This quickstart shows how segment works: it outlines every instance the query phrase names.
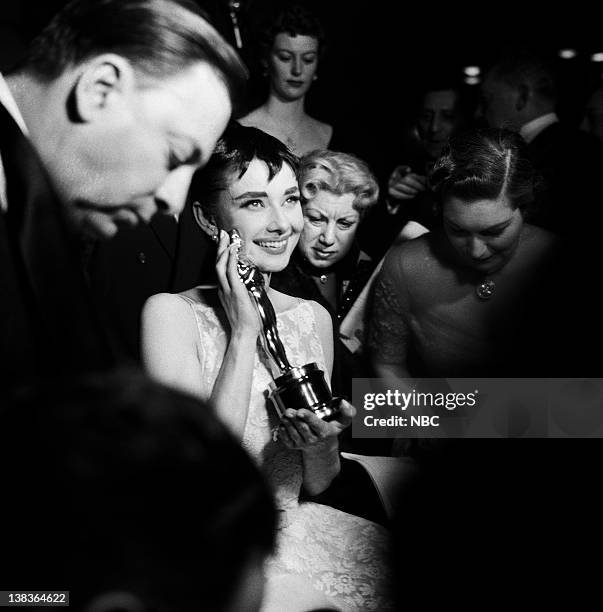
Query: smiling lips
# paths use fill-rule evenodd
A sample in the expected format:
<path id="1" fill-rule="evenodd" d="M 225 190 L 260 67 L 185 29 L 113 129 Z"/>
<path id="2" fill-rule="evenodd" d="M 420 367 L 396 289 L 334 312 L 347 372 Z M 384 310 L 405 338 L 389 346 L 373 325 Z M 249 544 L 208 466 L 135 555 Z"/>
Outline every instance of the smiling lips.
<path id="1" fill-rule="evenodd" d="M 272 254 L 280 254 L 284 253 L 287 247 L 288 241 L 288 237 L 283 239 L 278 240 L 254 241 L 255 245 L 256 244 L 266 251 Z"/>

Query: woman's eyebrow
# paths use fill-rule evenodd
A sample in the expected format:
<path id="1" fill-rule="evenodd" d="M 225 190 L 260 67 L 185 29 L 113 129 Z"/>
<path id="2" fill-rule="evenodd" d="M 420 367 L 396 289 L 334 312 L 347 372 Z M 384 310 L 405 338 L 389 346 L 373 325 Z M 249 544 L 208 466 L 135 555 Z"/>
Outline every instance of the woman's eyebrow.
<path id="1" fill-rule="evenodd" d="M 232 199 L 235 201 L 243 199 L 252 198 L 264 198 L 268 197 L 266 192 L 260 192 L 248 191 Z"/>
<path id="2" fill-rule="evenodd" d="M 496 230 L 501 229 L 509 225 L 512 220 L 512 218 L 506 220 L 485 228 L 481 228 L 480 232 Z M 445 218 L 446 222 L 454 229 L 464 229 L 459 226 L 449 219 Z"/>

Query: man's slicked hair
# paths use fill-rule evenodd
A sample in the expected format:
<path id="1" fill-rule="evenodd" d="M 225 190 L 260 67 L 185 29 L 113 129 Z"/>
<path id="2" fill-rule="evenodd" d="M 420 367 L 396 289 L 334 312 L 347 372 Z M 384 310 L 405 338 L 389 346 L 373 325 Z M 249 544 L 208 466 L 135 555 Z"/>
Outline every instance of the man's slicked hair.
<path id="1" fill-rule="evenodd" d="M 198 5 L 190 0 L 72 0 L 61 10 L 32 42 L 23 68 L 45 82 L 57 78 L 67 69 L 101 53 L 116 53 L 128 59 L 137 71 L 152 79 L 162 79 L 172 76 L 198 62 L 206 62 L 214 68 L 223 78 L 235 107 L 240 102 L 247 78 L 247 70 L 235 51 L 214 28 Z"/>

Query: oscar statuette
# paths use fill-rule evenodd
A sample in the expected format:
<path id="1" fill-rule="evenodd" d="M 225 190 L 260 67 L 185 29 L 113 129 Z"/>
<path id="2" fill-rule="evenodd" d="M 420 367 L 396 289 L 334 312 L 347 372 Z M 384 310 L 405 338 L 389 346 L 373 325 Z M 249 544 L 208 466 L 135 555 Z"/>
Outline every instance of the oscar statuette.
<path id="1" fill-rule="evenodd" d="M 326 421 L 334 420 L 340 413 L 340 398 L 333 396 L 325 378 L 324 372 L 315 362 L 300 366 L 291 366 L 278 333 L 275 311 L 267 295 L 263 276 L 256 266 L 240 252 L 242 241 L 236 229 L 230 231 L 231 242 L 239 245 L 239 254 L 237 268 L 239 275 L 255 305 L 261 321 L 261 339 L 265 351 L 272 360 L 278 374 L 270 384 L 268 397 L 272 401 L 279 416 L 282 416 L 286 408 L 299 409 L 305 408 L 311 411 L 320 418 Z"/>

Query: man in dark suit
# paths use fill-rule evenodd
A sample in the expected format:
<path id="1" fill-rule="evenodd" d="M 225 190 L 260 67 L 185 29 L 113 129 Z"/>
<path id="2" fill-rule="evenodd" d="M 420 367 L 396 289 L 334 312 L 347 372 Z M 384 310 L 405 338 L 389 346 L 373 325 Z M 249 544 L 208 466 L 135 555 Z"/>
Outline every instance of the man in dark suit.
<path id="1" fill-rule="evenodd" d="M 598 278 L 600 257 L 599 236 L 603 220 L 603 183 L 600 178 L 603 167 L 603 146 L 591 135 L 560 121 L 555 112 L 556 100 L 555 74 L 550 64 L 529 50 L 522 49 L 509 52 L 489 69 L 482 84 L 481 113 L 490 127 L 503 127 L 519 132 L 528 144 L 528 152 L 544 180 L 539 201 L 528 221 L 552 231 L 564 239 L 557 266 L 548 272 L 555 277 L 556 294 L 548 296 L 549 310 L 536 313 L 541 319 L 548 316 L 548 324 L 539 327 L 550 330 L 549 338 L 542 338 L 543 344 L 555 338 L 556 370 L 550 375 L 567 376 L 600 376 L 600 365 L 591 356 L 593 350 L 598 350 L 603 338 L 603 323 L 601 319 L 601 301 L 591 289 L 594 278 Z"/>
<path id="2" fill-rule="evenodd" d="M 121 230 L 116 237 L 108 241 L 97 241 L 91 252 L 86 265 L 89 281 L 95 301 L 101 308 L 110 324 L 122 340 L 128 357 L 135 361 L 140 360 L 140 317 L 145 301 L 154 294 L 165 292 L 176 293 L 214 280 L 215 247 L 193 218 L 191 197 L 189 196 L 182 211 L 176 220 L 175 216 L 156 215 L 148 225 Z"/>
<path id="3" fill-rule="evenodd" d="M 533 212 L 530 221 L 572 240 L 600 220 L 603 201 L 603 189 L 599 176 L 603 168 L 603 147 L 594 137 L 559 120 L 555 112 L 557 101 L 555 75 L 549 63 L 531 52 L 523 49 L 506 53 L 486 74 L 481 89 L 481 114 L 489 127 L 506 128 L 520 133 L 528 145 L 528 151 L 536 167 L 544 178 L 544 189 L 539 205 Z"/>
<path id="4" fill-rule="evenodd" d="M 107 326 L 104 312 L 94 304 L 80 265 L 91 241 L 111 238 L 121 229 L 148 223 L 157 211 L 173 216 L 182 210 L 192 172 L 206 162 L 226 124 L 245 80 L 246 72 L 237 55 L 205 19 L 194 3 L 182 0 L 76 0 L 67 5 L 34 40 L 23 63 L 0 81 L 0 359 L 5 365 L 2 375 L 11 380 L 41 373 L 109 367 L 119 359 L 121 339 Z"/>

